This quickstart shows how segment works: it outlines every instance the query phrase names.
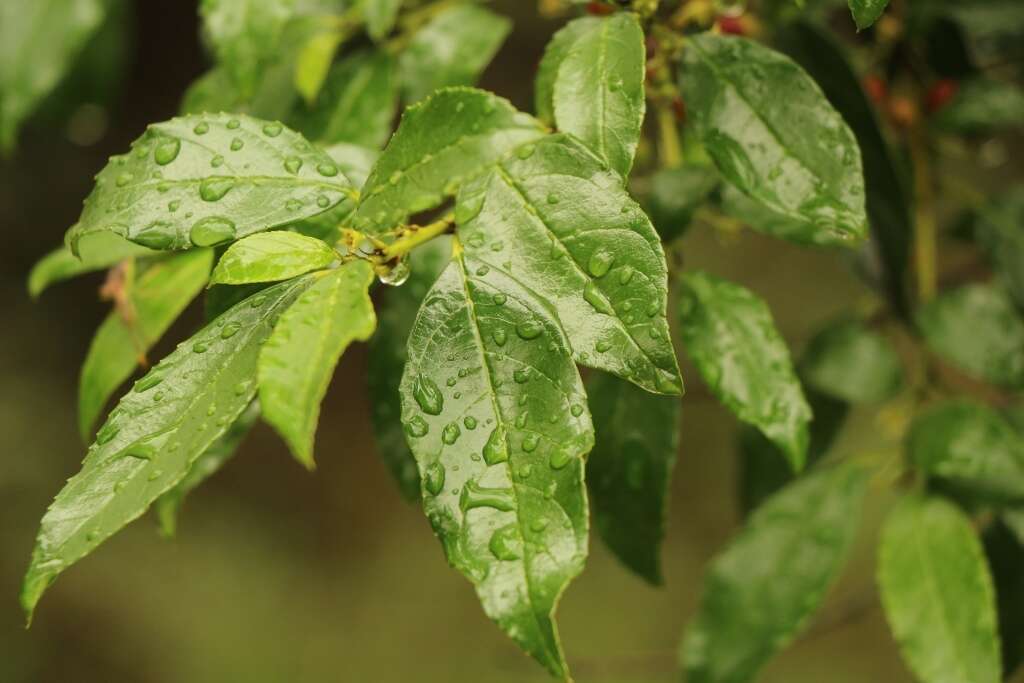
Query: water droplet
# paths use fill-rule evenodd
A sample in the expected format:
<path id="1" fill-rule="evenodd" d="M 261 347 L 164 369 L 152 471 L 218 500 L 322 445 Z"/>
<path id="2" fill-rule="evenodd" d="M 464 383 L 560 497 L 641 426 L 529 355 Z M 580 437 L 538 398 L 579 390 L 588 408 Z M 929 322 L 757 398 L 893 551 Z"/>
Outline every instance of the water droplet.
<path id="1" fill-rule="evenodd" d="M 415 415 L 406 422 L 405 426 L 405 430 L 408 435 L 414 438 L 419 438 L 426 435 L 429 431 L 429 426 L 427 423 L 421 416 Z"/>
<path id="2" fill-rule="evenodd" d="M 205 202 L 213 202 L 218 201 L 226 195 L 235 185 L 235 180 L 229 177 L 213 176 L 205 179 L 201 182 L 199 190 L 200 196 Z"/>
<path id="3" fill-rule="evenodd" d="M 486 442 L 483 448 L 482 454 L 485 462 L 489 465 L 494 465 L 508 460 L 508 454 L 504 428 L 500 424 L 493 429 Z"/>
<path id="4" fill-rule="evenodd" d="M 136 382 L 134 386 L 134 391 L 137 393 L 143 393 L 157 386 L 163 381 L 163 377 L 158 374 L 151 372 Z"/>
<path id="5" fill-rule="evenodd" d="M 235 385 L 234 390 L 235 396 L 241 396 L 247 393 L 248 390 L 251 385 L 250 381 L 241 381 Z"/>
<path id="6" fill-rule="evenodd" d="M 241 122 L 237 119 L 232 119 L 227 122 L 226 127 L 231 130 L 239 128 Z"/>
<path id="7" fill-rule="evenodd" d="M 393 185 L 397 185 L 400 181 L 403 175 L 400 170 L 396 170 L 390 175 L 388 180 L 389 184 Z"/>
<path id="8" fill-rule="evenodd" d="M 533 154 L 535 150 L 535 145 L 531 144 L 527 144 L 520 147 L 516 150 L 516 156 L 520 159 L 524 160 L 530 158 Z"/>
<path id="9" fill-rule="evenodd" d="M 455 210 L 454 217 L 457 224 L 461 226 L 472 220 L 481 212 L 484 201 L 484 194 L 474 194 L 476 195 L 464 196 L 458 198 Z M 472 244 L 472 246 L 481 246 L 478 244 Z"/>
<path id="10" fill-rule="evenodd" d="M 266 301 L 266 297 L 262 295 L 258 295 L 253 298 L 250 303 L 250 308 L 257 308 L 263 305 Z"/>
<path id="11" fill-rule="evenodd" d="M 208 349 L 208 345 L 202 342 L 196 342 L 192 348 L 193 352 L 199 354 L 205 353 Z"/>
<path id="12" fill-rule="evenodd" d="M 539 532 L 543 531 L 548 527 L 549 523 L 548 519 L 542 518 L 538 518 L 531 521 L 530 526 L 531 530 L 535 532 Z"/>
<path id="13" fill-rule="evenodd" d="M 134 178 L 133 174 L 127 172 L 123 172 L 117 176 L 115 183 L 117 187 L 123 187 L 130 183 Z"/>
<path id="14" fill-rule="evenodd" d="M 635 271 L 633 267 L 629 265 L 625 265 L 619 270 L 618 277 L 618 281 L 620 285 L 627 285 L 633 278 Z"/>
<path id="15" fill-rule="evenodd" d="M 114 489 L 114 493 L 119 493 L 123 491 L 126 487 L 127 483 L 124 481 L 120 481 L 115 484 Z"/>
<path id="16" fill-rule="evenodd" d="M 587 264 L 587 270 L 594 278 L 602 278 L 609 270 L 614 260 L 614 256 L 609 252 L 602 249 L 599 249 L 592 254 Z"/>
<path id="17" fill-rule="evenodd" d="M 516 327 L 516 332 L 518 336 L 525 340 L 531 340 L 536 338 L 543 333 L 543 326 L 538 322 L 532 320 L 528 320 L 519 323 Z"/>
<path id="18" fill-rule="evenodd" d="M 244 146 L 244 141 L 238 137 L 232 139 L 230 146 L 231 151 L 237 151 L 241 150 Z"/>
<path id="19" fill-rule="evenodd" d="M 446 424 L 442 431 L 442 441 L 448 445 L 453 445 L 459 438 L 461 434 L 461 431 L 457 423 L 453 422 Z"/>
<path id="20" fill-rule="evenodd" d="M 220 155 L 215 155 L 210 162 L 210 166 L 214 168 L 218 168 L 223 165 L 224 161 L 224 157 Z"/>
<path id="21" fill-rule="evenodd" d="M 174 213 L 180 208 L 181 202 L 180 200 L 173 200 L 168 203 L 168 211 Z"/>
<path id="22" fill-rule="evenodd" d="M 413 388 L 413 394 L 416 401 L 422 410 L 428 414 L 433 415 L 439 415 L 443 409 L 443 396 L 440 390 L 434 381 L 421 373 L 415 378 Z"/>
<path id="23" fill-rule="evenodd" d="M 522 450 L 527 453 L 534 452 L 539 444 L 539 437 L 535 434 L 529 434 L 522 440 Z"/>
<path id="24" fill-rule="evenodd" d="M 163 473 L 162 470 L 157 469 L 150 474 L 148 478 L 149 481 L 155 481 L 161 477 Z"/>
<path id="25" fill-rule="evenodd" d="M 455 377 L 451 377 L 446 381 L 446 385 L 449 387 L 453 387 L 457 384 L 457 380 Z"/>
<path id="26" fill-rule="evenodd" d="M 196 222 L 191 229 L 190 238 L 194 245 L 202 247 L 215 245 L 234 238 L 236 229 L 234 223 L 225 217 L 210 216 Z"/>
<path id="27" fill-rule="evenodd" d="M 653 317 L 658 314 L 661 310 L 661 302 L 656 299 L 650 302 L 647 306 L 645 312 L 648 317 Z"/>
<path id="28" fill-rule="evenodd" d="M 154 160 L 159 165 L 166 165 L 174 161 L 177 157 L 180 151 L 180 140 L 176 138 L 165 138 L 157 144 L 154 150 Z"/>
<path id="29" fill-rule="evenodd" d="M 478 424 L 476 418 L 470 416 L 465 417 L 463 422 L 466 429 L 470 430 L 474 430 Z"/>
<path id="30" fill-rule="evenodd" d="M 411 274 L 411 270 L 408 255 L 394 263 L 386 272 L 378 273 L 378 278 L 383 284 L 391 286 L 401 286 L 407 281 Z"/>
<path id="31" fill-rule="evenodd" d="M 523 384 L 529 381 L 530 377 L 530 370 L 527 368 L 518 368 L 513 372 L 513 376 L 514 380 L 517 384 Z"/>
<path id="32" fill-rule="evenodd" d="M 113 439 L 119 431 L 119 426 L 109 421 L 108 420 L 99 431 L 96 436 L 96 443 L 99 445 L 104 445 Z"/>
<path id="33" fill-rule="evenodd" d="M 319 195 L 316 200 L 318 207 L 326 209 L 330 206 L 330 200 L 327 196 L 323 195 Z"/>
<path id="34" fill-rule="evenodd" d="M 589 281 L 584 285 L 583 297 L 592 307 L 600 313 L 607 315 L 614 315 L 614 310 L 594 281 Z"/>
<path id="35" fill-rule="evenodd" d="M 611 348 L 611 343 L 606 340 L 600 340 L 596 343 L 595 348 L 598 353 L 603 353 L 607 351 Z"/>
<path id="36" fill-rule="evenodd" d="M 176 234 L 173 228 L 169 223 L 162 221 L 156 221 L 132 237 L 132 241 L 151 249 L 164 250 L 173 248 L 176 241 Z"/>
<path id="37" fill-rule="evenodd" d="M 514 496 L 511 488 L 494 488 L 482 487 L 474 481 L 467 481 L 460 497 L 460 508 L 464 511 L 480 507 L 488 507 L 503 511 L 510 511 L 514 509 Z"/>
<path id="38" fill-rule="evenodd" d="M 493 295 L 492 300 L 493 304 L 497 306 L 503 306 L 507 301 L 507 295 L 501 292 L 499 292 Z"/>
<path id="39" fill-rule="evenodd" d="M 428 492 L 436 496 L 443 490 L 445 479 L 445 470 L 443 466 L 440 462 L 434 462 L 427 466 L 424 473 L 424 485 Z"/>
<path id="40" fill-rule="evenodd" d="M 297 174 L 301 168 L 303 164 L 302 160 L 297 157 L 289 157 L 284 163 L 284 167 L 286 171 L 292 174 Z"/>
<path id="41" fill-rule="evenodd" d="M 547 204 L 554 205 L 559 203 L 559 197 L 553 193 L 549 193 L 547 197 Z"/>
<path id="42" fill-rule="evenodd" d="M 581 405 L 577 404 L 573 404 L 570 408 L 570 412 L 574 417 L 578 417 L 582 414 L 584 409 Z"/>
<path id="43" fill-rule="evenodd" d="M 262 130 L 265 135 L 272 138 L 277 137 L 282 132 L 283 128 L 282 124 L 275 122 L 271 122 L 273 123 L 268 123 L 263 126 Z"/>
<path id="44" fill-rule="evenodd" d="M 476 271 L 476 275 L 481 276 L 485 276 L 489 272 L 490 268 L 486 265 L 481 265 Z"/>
<path id="45" fill-rule="evenodd" d="M 505 346 L 507 339 L 507 334 L 504 328 L 499 328 L 495 329 L 492 333 L 492 337 L 495 343 L 500 347 Z"/>
<path id="46" fill-rule="evenodd" d="M 241 324 L 237 322 L 230 322 L 224 326 L 222 330 L 220 335 L 222 339 L 228 339 L 235 335 L 241 328 Z"/>
<path id="47" fill-rule="evenodd" d="M 655 374 L 655 383 L 659 391 L 670 394 L 678 394 L 682 392 L 682 385 L 677 374 L 658 368 Z"/>
<path id="48" fill-rule="evenodd" d="M 285 207 L 287 211 L 293 212 L 297 211 L 302 208 L 302 203 L 299 199 L 291 198 L 286 201 Z"/>
<path id="49" fill-rule="evenodd" d="M 209 125 L 206 121 L 199 123 L 194 127 L 193 132 L 197 135 L 201 136 L 206 134 L 209 130 Z"/>
<path id="50" fill-rule="evenodd" d="M 549 463 L 551 468 L 557 470 L 564 468 L 569 463 L 572 458 L 567 452 L 560 450 L 556 450 L 550 455 Z"/>
<path id="51" fill-rule="evenodd" d="M 495 252 L 499 252 L 503 250 L 504 246 L 503 241 L 496 241 L 491 244 L 491 250 Z"/>
<path id="52" fill-rule="evenodd" d="M 318 165 L 317 170 L 320 175 L 327 177 L 333 177 L 337 175 L 339 171 L 338 167 L 332 163 L 326 162 Z"/>
<path id="53" fill-rule="evenodd" d="M 492 535 L 488 545 L 490 551 L 498 560 L 511 561 L 521 558 L 521 541 L 518 530 L 514 524 L 509 524 L 495 531 Z"/>

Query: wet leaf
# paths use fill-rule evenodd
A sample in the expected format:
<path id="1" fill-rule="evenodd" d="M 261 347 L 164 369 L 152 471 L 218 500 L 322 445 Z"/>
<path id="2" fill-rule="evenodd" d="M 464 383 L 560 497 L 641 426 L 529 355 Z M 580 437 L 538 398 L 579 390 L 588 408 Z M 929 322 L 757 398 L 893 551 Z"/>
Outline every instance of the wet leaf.
<path id="1" fill-rule="evenodd" d="M 338 258 L 338 254 L 323 241 L 292 232 L 275 231 L 252 235 L 232 244 L 220 258 L 210 278 L 210 284 L 223 284 L 236 285 L 285 280 L 325 267 Z"/>

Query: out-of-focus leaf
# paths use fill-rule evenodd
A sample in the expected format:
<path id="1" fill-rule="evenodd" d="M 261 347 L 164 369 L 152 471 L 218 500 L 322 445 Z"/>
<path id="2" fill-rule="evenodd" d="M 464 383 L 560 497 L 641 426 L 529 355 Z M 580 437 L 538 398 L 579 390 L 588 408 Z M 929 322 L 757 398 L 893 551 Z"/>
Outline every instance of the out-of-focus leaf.
<path id="1" fill-rule="evenodd" d="M 888 4 L 889 0 L 848 0 L 850 9 L 858 30 L 862 30 L 872 25 L 882 14 Z"/>
<path id="2" fill-rule="evenodd" d="M 811 413 L 792 365 L 788 348 L 777 330 L 767 305 L 749 290 L 706 273 L 690 271 L 680 277 L 679 311 L 681 318 L 681 333 L 688 354 L 712 392 L 741 420 L 757 427 L 782 450 L 794 471 L 802 469 L 806 461 Z"/>
<path id="3" fill-rule="evenodd" d="M 185 477 L 195 460 L 230 428 L 255 395 L 257 361 L 260 347 L 269 334 L 276 316 L 312 283 L 309 277 L 278 284 L 239 304 L 185 342 L 136 383 L 134 390 L 125 395 L 103 425 L 78 474 L 71 478 L 46 511 L 22 588 L 21 604 L 30 617 L 43 592 L 63 570 L 78 561 L 114 533 L 143 513 L 155 500 Z"/>
<path id="4" fill-rule="evenodd" d="M 152 265 L 134 282 L 128 293 L 126 310 L 116 310 L 109 314 L 94 336 L 80 374 L 78 411 L 80 433 L 84 439 L 89 440 L 95 423 L 114 391 L 129 378 L 143 357 L 205 285 L 212 263 L 212 250 L 204 249 L 180 254 Z"/>
<path id="5" fill-rule="evenodd" d="M 404 0 L 358 0 L 367 27 L 367 31 L 373 40 L 380 41 L 390 33 L 395 24 L 397 16 Z"/>
<path id="6" fill-rule="evenodd" d="M 323 241 L 292 232 L 276 231 L 255 234 L 233 243 L 219 260 L 210 278 L 210 284 L 223 284 L 236 285 L 285 280 L 325 267 L 338 258 L 338 254 Z"/>
<path id="7" fill-rule="evenodd" d="M 818 608 L 829 586 L 841 572 L 847 553 L 855 537 L 867 479 L 863 471 L 852 465 L 817 470 L 791 483 L 753 512 L 744 528 L 723 553 L 713 559 L 705 577 L 701 601 L 696 618 L 687 631 L 680 654 L 690 683 L 738 683 L 753 680 L 763 664 L 794 638 Z"/>
<path id="8" fill-rule="evenodd" d="M 162 534 L 169 539 L 175 536 L 177 527 L 177 519 L 186 496 L 203 482 L 222 468 L 234 455 L 260 416 L 259 403 L 254 400 L 223 435 L 210 445 L 195 461 L 189 469 L 187 474 L 172 488 L 157 499 L 154 504 L 154 509 Z"/>
<path id="9" fill-rule="evenodd" d="M 611 375 L 596 373 L 586 384 L 595 427 L 595 446 L 587 461 L 587 480 L 591 496 L 596 528 L 606 544 L 623 564 L 651 583 L 657 585 L 663 582 L 660 560 L 662 540 L 665 534 L 670 482 L 679 446 L 679 399 L 649 393 Z"/>
<path id="10" fill-rule="evenodd" d="M 911 463 L 932 478 L 975 500 L 998 503 L 1024 503 L 1024 440 L 1004 418 L 991 408 L 973 401 L 962 399 L 941 404 L 916 417 L 908 433 L 906 445 L 907 457 Z"/>
<path id="11" fill-rule="evenodd" d="M 360 203 L 353 219 L 353 227 L 366 232 L 380 234 L 406 221 L 410 215 L 437 207 L 448 197 L 454 196 L 463 182 L 482 172 L 517 148 L 546 135 L 544 127 L 532 117 L 517 111 L 505 100 L 483 91 L 467 88 L 449 88 L 438 92 L 405 111 L 398 129 L 375 165 L 362 191 Z"/>
<path id="12" fill-rule="evenodd" d="M 961 83 L 954 97 L 936 113 L 933 120 L 935 125 L 945 130 L 958 133 L 979 133 L 1007 127 L 1018 127 L 1024 125 L 1024 90 L 1012 83 L 985 78 L 976 78 Z"/>
<path id="13" fill-rule="evenodd" d="M 295 0 L 201 0 L 199 8 L 206 37 L 212 45 L 219 64 L 225 69 L 244 97 L 250 97 L 255 90 L 263 71 L 273 60 L 275 51 L 287 22 L 295 16 Z"/>
<path id="14" fill-rule="evenodd" d="M 529 154 L 519 152 L 498 163 L 494 170 L 465 185 L 457 198 L 455 218 L 466 252 L 483 265 L 485 282 L 489 271 L 498 272 L 530 289 L 555 311 L 570 339 L 577 362 L 618 375 L 652 392 L 680 395 L 682 383 L 670 337 L 666 315 L 667 297 L 667 268 L 658 236 L 640 207 L 628 197 L 617 174 L 608 171 L 596 156 L 576 139 L 559 133 L 529 146 Z"/>
<path id="15" fill-rule="evenodd" d="M 179 109 L 181 114 L 187 115 L 191 114 L 214 113 L 225 111 L 239 111 L 244 109 L 243 98 L 226 70 L 220 67 L 214 67 L 197 78 L 184 93 Z"/>
<path id="16" fill-rule="evenodd" d="M 417 32 L 398 59 L 403 93 L 407 102 L 418 102 L 436 90 L 443 87 L 473 85 L 497 52 L 511 29 L 511 21 L 487 9 L 470 3 L 455 5 L 443 11 Z"/>
<path id="17" fill-rule="evenodd" d="M 420 498 L 420 481 L 416 463 L 406 441 L 406 434 L 400 421 L 401 403 L 399 388 L 407 354 L 407 343 L 416 315 L 425 295 L 448 263 L 451 252 L 451 241 L 447 239 L 436 239 L 411 252 L 411 275 L 401 287 L 389 288 L 384 293 L 378 314 L 378 329 L 369 342 L 368 368 L 367 375 L 372 411 L 372 417 L 378 453 L 396 481 L 400 492 L 405 499 L 412 501 Z"/>
<path id="18" fill-rule="evenodd" d="M 322 401 L 338 360 L 351 342 L 367 340 L 375 329 L 376 321 L 368 289 L 374 278 L 371 265 L 365 260 L 348 261 L 336 269 L 317 275 L 317 282 L 283 313 L 260 355 L 259 366 L 259 395 L 264 419 L 278 431 L 298 460 L 309 468 L 313 467 L 313 443 Z"/>
<path id="19" fill-rule="evenodd" d="M 708 198 L 712 191 L 718 186 L 720 179 L 716 171 L 711 166 L 687 165 L 675 168 L 658 170 L 651 178 L 650 192 L 646 197 L 645 206 L 653 224 L 659 235 L 664 242 L 672 241 L 680 236 L 688 229 L 694 213 Z"/>
<path id="20" fill-rule="evenodd" d="M 345 32 L 338 27 L 332 26 L 326 30 L 316 33 L 306 41 L 299 51 L 296 59 L 295 82 L 295 88 L 308 104 L 315 102 L 326 80 L 335 56 L 345 37 Z"/>
<path id="21" fill-rule="evenodd" d="M 1024 189 L 1020 188 L 996 198 L 981 209 L 975 221 L 976 239 L 982 244 L 1020 309 L 1024 310 Z"/>
<path id="22" fill-rule="evenodd" d="M 955 506 L 941 498 L 912 495 L 903 499 L 891 512 L 883 528 L 878 556 L 878 582 L 885 613 L 907 665 L 923 683 L 997 683 L 1002 680 L 993 586 L 981 545 L 967 517 Z"/>
<path id="23" fill-rule="evenodd" d="M 486 281 L 475 275 L 482 264 L 458 253 L 425 298 L 409 339 L 409 357 L 401 384 L 403 422 L 420 471 L 425 511 L 442 543 L 450 563 L 472 581 L 486 613 L 525 650 L 559 678 L 569 678 L 553 616 L 561 593 L 582 568 L 586 554 L 588 522 L 583 458 L 593 445 L 593 430 L 582 382 L 572 359 L 572 351 L 557 319 L 544 302 L 517 282 L 492 269 Z"/>
<path id="24" fill-rule="evenodd" d="M 180 249 L 215 245 L 321 213 L 343 200 L 353 189 L 334 161 L 298 134 L 274 122 L 267 122 L 241 115 L 207 114 L 182 117 L 150 126 L 125 155 L 113 157 L 97 177 L 95 188 L 86 200 L 79 223 L 65 238 L 74 252 L 83 236 L 98 232 L 111 232 L 153 249 Z"/>
<path id="25" fill-rule="evenodd" d="M 112 233 L 95 233 L 79 244 L 79 256 L 77 257 L 66 247 L 61 247 L 50 252 L 34 266 L 29 276 L 27 287 L 29 293 L 34 299 L 53 284 L 87 273 L 108 268 L 125 259 L 158 255 L 157 252 L 128 241 Z"/>
<path id="26" fill-rule="evenodd" d="M 1004 524 L 997 522 L 987 528 L 982 539 L 986 558 L 991 571 L 995 591 L 999 628 L 999 638 L 1003 667 L 1007 680 L 1012 680 L 1012 675 L 1024 660 L 1024 547 L 1016 534 Z"/>
<path id="27" fill-rule="evenodd" d="M 801 225 L 806 234 L 802 241 L 852 246 L 867 236 L 864 185 L 860 152 L 853 133 L 807 73 L 788 57 L 747 39 L 703 33 L 687 38 L 681 84 L 695 131 L 725 179 L 755 201 Z"/>
<path id="28" fill-rule="evenodd" d="M 800 375 L 806 383 L 835 398 L 851 403 L 866 403 L 884 401 L 896 393 L 902 384 L 902 368 L 899 356 L 888 340 L 880 334 L 869 329 L 862 322 L 849 320 L 831 324 L 819 332 L 811 341 L 800 362 Z"/>
<path id="29" fill-rule="evenodd" d="M 1012 388 L 1024 388 L 1024 322 L 1009 296 L 1000 288 L 985 284 L 970 284 L 942 294 L 921 308 L 916 315 L 916 322 L 927 344 L 934 352 L 971 375 L 996 385 Z"/>

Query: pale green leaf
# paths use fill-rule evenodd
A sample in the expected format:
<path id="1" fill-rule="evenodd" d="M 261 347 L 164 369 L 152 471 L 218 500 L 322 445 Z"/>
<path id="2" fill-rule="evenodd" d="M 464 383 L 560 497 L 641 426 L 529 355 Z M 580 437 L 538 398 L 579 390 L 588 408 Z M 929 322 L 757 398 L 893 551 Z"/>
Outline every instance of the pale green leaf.
<path id="1" fill-rule="evenodd" d="M 605 543 L 626 566 L 651 583 L 657 585 L 663 582 L 660 562 L 662 541 L 665 535 L 671 478 L 679 447 L 680 402 L 676 398 L 653 395 L 608 374 L 596 373 L 586 384 L 595 427 L 595 446 L 587 461 L 587 480 L 592 499 L 595 527 Z"/>
<path id="2" fill-rule="evenodd" d="M 873 24 L 881 16 L 890 0 L 847 0 L 858 30 L 862 30 L 867 28 Z"/>
<path id="3" fill-rule="evenodd" d="M 681 394 L 682 384 L 667 325 L 667 270 L 660 240 L 644 213 L 622 188 L 620 176 L 605 169 L 601 161 L 581 143 L 567 135 L 553 135 L 525 147 L 498 163 L 493 171 L 464 186 L 457 200 L 455 215 L 459 235 L 467 252 L 487 270 L 498 272 L 530 289 L 556 312 L 572 344 L 575 359 L 582 364 L 607 371 L 656 393 Z"/>
<path id="4" fill-rule="evenodd" d="M 308 467 L 313 467 L 313 444 L 322 401 L 338 360 L 351 342 L 367 340 L 375 329 L 376 321 L 368 290 L 375 274 L 369 262 L 357 260 L 344 263 L 339 268 L 316 275 L 318 281 L 281 316 L 259 359 L 259 393 L 264 419 L 278 431 L 298 460 Z"/>
<path id="5" fill-rule="evenodd" d="M 82 367 L 79 382 L 79 431 L 86 441 L 92 436 L 93 426 L 116 389 L 126 381 L 150 349 L 202 289 L 209 276 L 213 255 L 211 250 L 203 249 L 179 254 L 150 266 L 128 288 L 125 308 L 111 312 L 102 324 L 93 339 Z"/>
<path id="6" fill-rule="evenodd" d="M 588 523 L 583 458 L 593 445 L 593 431 L 581 379 L 573 363 L 567 339 L 544 301 L 515 281 L 494 271 L 485 281 L 474 275 L 483 264 L 459 253 L 427 295 L 409 338 L 409 358 L 401 384 L 403 422 L 421 474 L 425 512 L 444 546 L 449 562 L 472 581 L 486 613 L 525 650 L 559 678 L 568 676 L 553 616 L 561 593 L 582 568 L 587 550 Z"/>
<path id="7" fill-rule="evenodd" d="M 867 481 L 865 473 L 857 467 L 845 465 L 815 471 L 791 483 L 755 510 L 740 533 L 720 555 L 713 559 L 707 572 L 697 616 L 687 630 L 681 653 L 689 683 L 744 683 L 754 680 L 761 667 L 800 632 L 819 607 L 829 587 L 839 575 L 856 534 Z"/>
<path id="8" fill-rule="evenodd" d="M 800 374 L 806 383 L 835 398 L 851 403 L 880 402 L 892 397 L 902 385 L 902 368 L 900 359 L 889 340 L 858 321 L 846 320 L 828 325 L 811 340 L 800 361 Z"/>
<path id="9" fill-rule="evenodd" d="M 45 514 L 21 592 L 21 604 L 30 617 L 40 597 L 57 576 L 139 515 L 187 474 L 195 460 L 230 428 L 255 395 L 257 361 L 260 347 L 270 333 L 276 316 L 312 284 L 309 277 L 278 284 L 240 303 L 185 342 L 136 383 L 134 390 L 124 396 L 101 428 L 82 465 L 82 470 L 69 480 Z"/>
<path id="10" fill-rule="evenodd" d="M 218 244 L 319 214 L 342 201 L 352 190 L 347 179 L 327 155 L 281 124 L 228 114 L 184 116 L 150 126 L 125 155 L 114 157 L 97 177 L 96 187 L 86 200 L 79 223 L 66 237 L 73 251 L 84 236 L 96 232 L 111 232 L 153 249 L 180 249 Z"/>
<path id="11" fill-rule="evenodd" d="M 957 507 L 942 499 L 912 495 L 903 499 L 890 514 L 883 528 L 878 555 L 878 582 L 885 613 L 906 662 L 922 683 L 997 683 L 1002 680 L 992 580 L 980 544 L 969 519 Z"/>
<path id="12" fill-rule="evenodd" d="M 808 423 L 811 419 L 811 412 L 793 368 L 788 348 L 777 330 L 767 305 L 753 293 L 742 287 L 702 272 L 686 272 L 681 276 L 679 307 L 682 337 L 688 354 L 712 392 L 741 420 L 758 428 L 782 450 L 793 469 L 799 471 L 805 463 L 808 443 Z"/>
<path id="13" fill-rule="evenodd" d="M 158 253 L 146 248 L 127 241 L 112 233 L 95 233 L 79 244 L 79 256 L 77 257 L 66 247 L 61 247 L 49 253 L 35 265 L 29 275 L 27 288 L 30 295 L 35 299 L 51 285 L 89 272 L 106 269 L 125 259 L 158 255 Z"/>
<path id="14" fill-rule="evenodd" d="M 358 0 L 366 25 L 368 33 L 374 41 L 380 41 L 390 33 L 394 26 L 404 0 Z"/>
<path id="15" fill-rule="evenodd" d="M 252 235 L 232 244 L 219 260 L 210 278 L 210 284 L 226 284 L 235 285 L 286 280 L 316 270 L 324 268 L 338 258 L 337 252 L 321 240 L 290 232 L 275 231 Z"/>
<path id="16" fill-rule="evenodd" d="M 535 90 L 534 94 L 535 108 L 539 119 L 550 125 L 555 124 L 554 101 L 554 87 L 559 68 L 580 37 L 593 31 L 601 25 L 601 19 L 594 16 L 584 16 L 572 20 L 555 33 L 547 45 L 534 82 Z"/>
<path id="17" fill-rule="evenodd" d="M 334 58 L 346 35 L 339 27 L 331 27 L 326 30 L 316 33 L 306 41 L 298 52 L 295 69 L 295 88 L 308 104 L 315 102 L 326 80 Z"/>

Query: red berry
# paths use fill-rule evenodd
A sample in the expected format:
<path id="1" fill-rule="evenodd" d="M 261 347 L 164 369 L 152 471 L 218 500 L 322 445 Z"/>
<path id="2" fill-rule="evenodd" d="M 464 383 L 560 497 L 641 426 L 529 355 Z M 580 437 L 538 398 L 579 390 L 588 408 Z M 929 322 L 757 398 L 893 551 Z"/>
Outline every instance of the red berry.
<path id="1" fill-rule="evenodd" d="M 886 82 L 880 77 L 876 75 L 867 75 L 863 81 L 863 87 L 870 99 L 876 104 L 881 104 L 887 97 L 887 89 Z"/>
<path id="2" fill-rule="evenodd" d="M 746 35 L 746 29 L 742 20 L 742 16 L 725 16 L 719 18 L 717 22 L 718 26 L 722 33 L 741 36 Z"/>
<path id="3" fill-rule="evenodd" d="M 956 81 L 949 79 L 941 79 L 933 84 L 929 89 L 926 95 L 926 106 L 929 112 L 934 112 L 940 109 L 948 103 L 956 93 L 959 87 Z"/>
<path id="4" fill-rule="evenodd" d="M 607 15 L 614 12 L 616 8 L 601 2 L 589 2 L 586 9 L 589 14 L 596 15 Z"/>

